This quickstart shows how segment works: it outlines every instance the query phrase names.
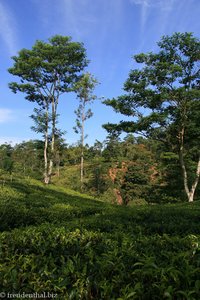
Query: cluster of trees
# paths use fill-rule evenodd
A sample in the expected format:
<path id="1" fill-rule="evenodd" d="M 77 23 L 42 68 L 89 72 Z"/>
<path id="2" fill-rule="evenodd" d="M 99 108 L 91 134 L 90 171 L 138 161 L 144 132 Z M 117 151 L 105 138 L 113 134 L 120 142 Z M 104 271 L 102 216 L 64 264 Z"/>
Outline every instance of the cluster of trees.
<path id="1" fill-rule="evenodd" d="M 120 124 L 108 124 L 103 126 L 109 131 L 122 131 L 138 133 L 142 134 L 149 138 L 155 139 L 163 142 L 172 156 L 178 155 L 180 164 L 185 192 L 189 202 L 193 201 L 195 192 L 199 181 L 200 173 L 200 136 L 199 128 L 200 106 L 200 44 L 199 39 L 195 38 L 191 33 L 175 33 L 172 37 L 164 36 L 158 44 L 160 49 L 158 53 L 143 53 L 134 56 L 135 61 L 142 67 L 131 71 L 127 80 L 124 85 L 125 94 L 115 99 L 105 101 L 105 104 L 111 106 L 115 111 L 134 118 L 128 122 L 121 121 Z"/>
<path id="2" fill-rule="evenodd" d="M 15 93 L 22 92 L 26 94 L 25 99 L 34 102 L 38 105 L 34 110 L 34 114 L 31 116 L 35 124 L 32 128 L 35 131 L 43 134 L 44 140 L 44 181 L 47 185 L 50 182 L 53 171 L 54 162 L 56 158 L 56 145 L 62 137 L 63 132 L 58 127 L 58 115 L 57 111 L 60 98 L 62 94 L 69 92 L 76 92 L 80 100 L 80 104 L 79 108 L 76 112 L 77 116 L 77 127 L 82 131 L 82 148 L 84 145 L 84 133 L 83 129 L 85 120 L 91 116 L 90 110 L 85 113 L 85 107 L 87 103 L 92 101 L 95 97 L 90 97 L 95 86 L 96 80 L 88 73 L 82 73 L 89 63 L 86 57 L 86 51 L 82 43 L 73 42 L 70 37 L 65 37 L 57 35 L 49 39 L 48 43 L 41 41 L 37 41 L 31 50 L 25 49 L 20 50 L 17 56 L 13 57 L 14 62 L 13 66 L 8 71 L 21 79 L 17 82 L 13 82 L 9 84 L 10 89 Z M 83 166 L 83 158 L 82 163 Z"/>
<path id="3" fill-rule="evenodd" d="M 134 202 L 143 203 L 171 203 L 186 200 L 186 196 L 182 182 L 181 171 L 178 155 L 168 152 L 168 148 L 164 146 L 162 142 L 140 137 L 135 138 L 132 134 L 129 134 L 122 139 L 116 136 L 110 136 L 103 142 L 96 140 L 94 144 L 90 145 L 85 144 L 83 149 L 80 143 L 74 145 L 60 144 L 57 151 L 54 171 L 52 175 L 52 183 L 57 184 L 98 197 L 111 202 L 128 205 Z M 6 144 L 0 146 L 0 174 L 7 172 L 11 173 L 11 178 L 20 175 L 42 179 L 44 160 L 43 155 L 44 141 L 35 140 L 26 142 L 13 146 Z M 84 177 L 82 183 L 80 180 L 80 164 L 83 150 L 84 150 Z M 197 187 L 196 196 L 200 196 L 200 189 Z M 188 176 L 192 176 L 192 169 Z"/>
<path id="4" fill-rule="evenodd" d="M 32 116 L 34 123 L 33 130 L 42 133 L 44 138 L 42 142 L 34 141 L 18 145 L 12 149 L 16 156 L 17 151 L 29 151 L 29 146 L 33 147 L 34 162 L 27 162 L 24 158 L 24 171 L 30 163 L 29 168 L 41 170 L 41 160 L 44 164 L 43 171 L 45 184 L 49 183 L 56 167 L 58 174 L 60 165 L 80 163 L 80 190 L 94 190 L 99 194 L 110 187 L 119 193 L 123 203 L 127 204 L 135 197 L 147 199 L 176 197 L 182 199 L 186 196 L 189 202 L 193 201 L 195 192 L 198 196 L 198 185 L 200 174 L 200 131 L 199 127 L 200 111 L 200 41 L 190 33 L 176 33 L 171 36 L 164 36 L 158 44 L 160 50 L 156 53 L 143 53 L 134 56 L 135 62 L 139 64 L 138 68 L 130 71 L 128 78 L 124 85 L 125 94 L 116 98 L 104 100 L 104 104 L 110 106 L 117 112 L 130 117 L 130 121 L 122 121 L 118 124 L 107 123 L 103 125 L 108 132 L 108 139 L 103 143 L 98 141 L 91 147 L 85 145 L 85 121 L 92 116 L 92 111 L 86 106 L 97 98 L 94 94 L 94 90 L 98 82 L 91 74 L 84 71 L 88 64 L 85 47 L 80 43 L 72 42 L 71 38 L 56 35 L 47 42 L 37 41 L 31 50 L 23 49 L 13 58 L 14 62 L 13 67 L 9 69 L 10 73 L 19 77 L 19 81 L 10 83 L 10 87 L 13 92 L 24 92 L 27 100 L 35 102 L 37 105 Z M 62 133 L 58 127 L 58 118 L 57 109 L 61 95 L 68 92 L 75 92 L 79 100 L 79 107 L 75 112 L 77 117 L 75 131 L 80 134 L 80 141 L 78 146 L 65 146 L 62 137 Z M 1 145 L 1 151 L 8 151 L 1 163 L 1 167 L 10 171 L 13 166 L 10 145 Z M 122 142 L 119 135 L 123 132 L 127 132 L 127 136 Z M 89 165 L 92 171 L 88 177 L 84 175 Z M 134 134 L 141 137 L 134 138 Z M 84 158 L 86 163 L 84 168 Z"/>
<path id="5" fill-rule="evenodd" d="M 12 176 L 14 174 L 32 177 L 39 179 L 41 179 L 44 164 L 43 159 L 43 146 L 44 148 L 43 142 L 39 140 L 34 140 L 36 141 L 31 141 L 23 142 L 14 146 L 8 143 L 0 145 L 0 166 L 1 174 L 5 174 L 8 173 Z"/>

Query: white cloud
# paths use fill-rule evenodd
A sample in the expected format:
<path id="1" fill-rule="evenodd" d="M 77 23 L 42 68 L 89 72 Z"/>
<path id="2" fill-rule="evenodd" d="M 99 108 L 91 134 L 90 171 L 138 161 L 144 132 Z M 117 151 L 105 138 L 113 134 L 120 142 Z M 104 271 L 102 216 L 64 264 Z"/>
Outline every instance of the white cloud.
<path id="1" fill-rule="evenodd" d="M 40 18 L 45 30 L 48 30 L 52 35 L 56 33 L 68 35 L 72 36 L 73 40 L 83 42 L 89 51 L 94 48 L 95 52 L 96 60 L 95 64 L 97 72 L 102 69 L 102 61 L 104 57 L 108 58 L 109 54 L 106 46 L 110 41 L 110 36 L 117 36 L 121 30 L 123 22 L 125 19 L 125 9 L 124 0 L 102 0 L 98 1 L 88 0 L 54 0 L 50 6 L 49 4 L 49 0 L 31 0 L 36 6 L 37 11 L 39 14 Z M 112 45 L 114 48 L 114 41 L 112 41 Z M 51 22 L 53 18 L 55 22 Z M 113 53 L 111 58 L 113 59 Z"/>
<path id="2" fill-rule="evenodd" d="M 151 51 L 155 51 L 156 43 L 157 39 L 166 33 L 166 29 L 170 27 L 170 18 L 174 12 L 174 8 L 176 3 L 176 11 L 180 0 L 129 0 L 131 4 L 140 7 L 140 42 L 138 46 L 137 52 L 141 52 L 144 48 L 148 47 Z M 155 39 L 154 41 L 152 37 L 153 32 Z M 181 0 L 184 1 L 186 0 Z"/>
<path id="3" fill-rule="evenodd" d="M 49 5 L 49 0 L 31 0 L 33 4 L 37 6 L 37 12 L 39 13 L 40 19 L 44 27 L 49 31 L 53 33 L 55 32 L 64 33 L 72 36 L 74 40 L 84 41 L 84 40 L 89 38 L 93 34 L 99 38 L 94 41 L 101 39 L 101 37 L 108 33 L 108 28 L 118 28 L 123 14 L 123 0 L 103 0 L 99 1 L 85 0 L 66 0 L 52 1 L 51 5 Z M 55 20 L 52 23 L 52 17 Z"/>
<path id="4" fill-rule="evenodd" d="M 164 10 L 166 10 L 171 9 L 171 5 L 177 0 L 131 0 L 129 1 L 133 4 L 145 6 L 150 7 L 159 7 Z"/>
<path id="5" fill-rule="evenodd" d="M 10 55 L 14 55 L 16 52 L 16 26 L 14 18 L 12 14 L 5 5 L 3 5 L 0 1 L 0 36 L 3 41 L 6 45 Z"/>
<path id="6" fill-rule="evenodd" d="M 135 5 L 140 5 L 141 7 L 141 30 L 143 34 L 144 32 L 150 10 L 155 9 L 159 9 L 159 11 L 163 21 L 162 24 L 164 23 L 165 24 L 169 14 L 172 9 L 174 4 L 177 0 L 130 0 L 131 3 Z"/>
<path id="7" fill-rule="evenodd" d="M 8 109 L 0 108 L 0 123 L 7 123 L 14 120 L 14 116 L 13 111 Z"/>

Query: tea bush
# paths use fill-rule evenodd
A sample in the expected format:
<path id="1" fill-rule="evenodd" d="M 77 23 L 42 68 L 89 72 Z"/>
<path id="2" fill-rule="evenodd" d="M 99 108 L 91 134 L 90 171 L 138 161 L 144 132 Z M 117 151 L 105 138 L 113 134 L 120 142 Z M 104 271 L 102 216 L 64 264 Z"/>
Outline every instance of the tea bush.
<path id="1" fill-rule="evenodd" d="M 199 275 L 200 261 L 200 204 L 197 200 L 195 204 L 149 205 L 126 207 L 114 206 L 108 204 L 74 192 L 53 186 L 45 187 L 40 183 L 32 181 L 18 181 L 10 183 L 1 189 L 0 196 L 0 224 L 1 228 L 0 239 L 0 291 L 7 293 L 39 293 L 44 291 L 57 294 L 56 299 L 115 299 L 119 300 L 130 299 L 200 299 L 200 279 Z"/>

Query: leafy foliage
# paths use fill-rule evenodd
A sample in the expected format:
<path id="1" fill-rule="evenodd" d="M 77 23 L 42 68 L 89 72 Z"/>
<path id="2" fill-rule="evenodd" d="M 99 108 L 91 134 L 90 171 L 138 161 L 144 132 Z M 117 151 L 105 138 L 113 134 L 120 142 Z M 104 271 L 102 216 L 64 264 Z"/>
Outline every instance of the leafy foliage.
<path id="1" fill-rule="evenodd" d="M 78 80 L 80 76 L 80 72 L 87 66 L 88 62 L 86 58 L 86 52 L 83 46 L 83 44 L 71 41 L 71 37 L 56 35 L 49 39 L 48 43 L 41 41 L 36 41 L 31 50 L 27 49 L 22 49 L 17 56 L 12 57 L 14 64 L 8 71 L 12 74 L 20 78 L 20 82 L 12 82 L 8 85 L 14 93 L 21 92 L 25 93 L 25 99 L 37 103 L 40 108 L 36 108 L 33 115 L 31 117 L 36 125 L 31 128 L 38 133 L 42 133 L 44 138 L 44 181 L 47 185 L 50 182 L 53 171 L 53 167 L 56 154 L 55 143 L 56 136 L 60 135 L 61 131 L 57 129 L 58 117 L 57 109 L 60 98 L 63 93 L 75 91 L 75 84 Z"/>
<path id="2" fill-rule="evenodd" d="M 194 193 L 197 187 L 200 175 L 200 162 L 199 149 L 195 145 L 199 144 L 200 138 L 197 117 L 199 120 L 199 101 L 200 97 L 199 82 L 200 70 L 199 66 L 200 50 L 200 41 L 191 34 L 192 33 L 175 33 L 171 36 L 164 36 L 158 44 L 159 48 L 158 53 L 142 53 L 134 56 L 135 61 L 142 67 L 130 71 L 128 78 L 124 85 L 124 91 L 127 93 L 115 99 L 109 99 L 104 101 L 105 104 L 111 106 L 115 111 L 127 116 L 132 117 L 132 121 L 122 121 L 118 124 L 112 124 L 108 123 L 103 126 L 109 133 L 124 131 L 128 133 L 135 132 L 155 139 L 163 142 L 169 151 L 179 155 L 182 177 L 182 183 L 189 201 L 193 201 Z M 194 139 L 190 139 L 190 131 L 191 127 L 194 135 Z M 192 170 L 190 166 L 195 164 L 196 168 Z M 193 151 L 193 158 L 189 153 Z"/>
<path id="3" fill-rule="evenodd" d="M 27 181 L 15 181 L 0 189 L 1 209 L 1 230 L 5 230 L 0 235 L 0 265 L 1 275 L 0 284 L 2 291 L 24 293 L 50 291 L 56 293 L 60 299 L 197 299 L 200 295 L 199 274 L 200 258 L 199 203 L 164 206 L 147 206 L 128 208 L 113 206 L 61 188 L 52 187 L 44 187 L 41 183 L 31 180 Z"/>
<path id="4" fill-rule="evenodd" d="M 191 192 L 196 189 L 199 173 L 196 163 L 199 158 L 199 60 L 199 41 L 189 33 L 182 34 L 177 33 L 170 37 L 163 37 L 159 45 L 161 52 L 135 55 L 135 60 L 144 66 L 140 69 L 131 71 L 124 87 L 127 94 L 115 99 L 105 101 L 106 105 L 111 105 L 116 111 L 133 118 L 135 120 L 106 125 L 109 135 L 105 142 L 96 141 L 92 147 L 84 144 L 84 121 L 91 116 L 91 110 L 85 111 L 85 104 L 96 98 L 92 93 L 97 81 L 88 74 L 80 78 L 79 73 L 88 63 L 85 57 L 85 50 L 82 44 L 72 42 L 69 37 L 56 36 L 50 39 L 48 44 L 38 40 L 31 50 L 24 49 L 20 51 L 18 57 L 13 57 L 14 65 L 9 72 L 20 77 L 21 81 L 9 84 L 13 92 L 26 92 L 26 100 L 38 102 L 40 109 L 35 108 L 32 118 L 35 123 L 34 130 L 44 134 L 44 141 L 28 141 L 15 146 L 5 144 L 0 147 L 0 290 L 6 293 L 29 293 L 49 291 L 61 299 L 80 299 L 84 300 L 101 299 L 175 299 L 179 300 L 200 298 L 200 282 L 199 278 L 200 256 L 200 228 L 199 224 L 200 202 L 190 203 L 181 203 L 184 199 L 179 175 L 182 167 L 185 189 Z M 80 101 L 77 116 L 77 129 L 81 134 L 83 144 L 69 146 L 64 144 L 61 131 L 56 128 L 58 98 L 63 93 L 77 90 Z M 95 195 L 98 199 L 55 185 L 46 186 L 30 177 L 41 177 L 43 161 L 46 165 L 48 155 L 52 164 L 57 163 L 57 174 L 52 174 L 54 184 L 65 186 Z M 85 159 L 84 180 L 80 186 L 78 165 L 81 158 L 83 167 L 83 150 Z M 104 200 L 113 201 L 113 192 L 117 192 L 126 206 L 112 205 Z M 148 138 L 134 137 L 131 132 L 144 132 Z M 124 140 L 120 140 L 119 133 L 123 130 L 128 133 Z M 173 202 L 180 200 L 178 204 L 158 205 L 154 203 Z M 47 152 L 43 159 L 43 147 Z M 62 176 L 58 177 L 60 165 Z M 52 131 L 49 136 L 50 122 Z M 50 103 L 52 107 L 51 113 L 49 109 Z M 141 114 L 141 106 L 144 110 Z"/>
<path id="5" fill-rule="evenodd" d="M 21 78 L 21 83 L 14 82 L 10 83 L 11 90 L 16 93 L 18 91 L 27 93 L 26 100 L 37 102 L 43 104 L 44 100 L 50 101 L 49 97 L 52 96 L 49 92 L 55 83 L 56 87 L 55 92 L 55 97 L 59 94 L 64 92 L 73 90 L 72 84 L 77 80 L 78 74 L 88 63 L 85 57 L 85 50 L 82 43 L 72 42 L 70 37 L 57 35 L 49 39 L 49 43 L 37 40 L 31 50 L 27 49 L 22 49 L 19 53 L 19 55 L 13 57 L 14 65 L 9 70 L 10 73 Z"/>

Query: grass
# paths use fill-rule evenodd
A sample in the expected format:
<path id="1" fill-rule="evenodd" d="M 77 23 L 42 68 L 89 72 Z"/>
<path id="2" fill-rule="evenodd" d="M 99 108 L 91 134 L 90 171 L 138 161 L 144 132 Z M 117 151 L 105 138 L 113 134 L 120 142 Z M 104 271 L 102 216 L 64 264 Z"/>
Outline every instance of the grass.
<path id="1" fill-rule="evenodd" d="M 185 203 L 173 205 L 148 205 L 128 207 L 115 206 L 76 192 L 52 185 L 48 187 L 34 180 L 18 180 L 6 183 L 0 190 L 0 291 L 14 293 L 32 293 L 34 298 L 34 293 L 47 292 L 57 294 L 56 299 L 156 299 L 200 299 L 200 279 L 199 275 L 200 259 L 200 205 L 198 201 L 192 204 Z"/>

